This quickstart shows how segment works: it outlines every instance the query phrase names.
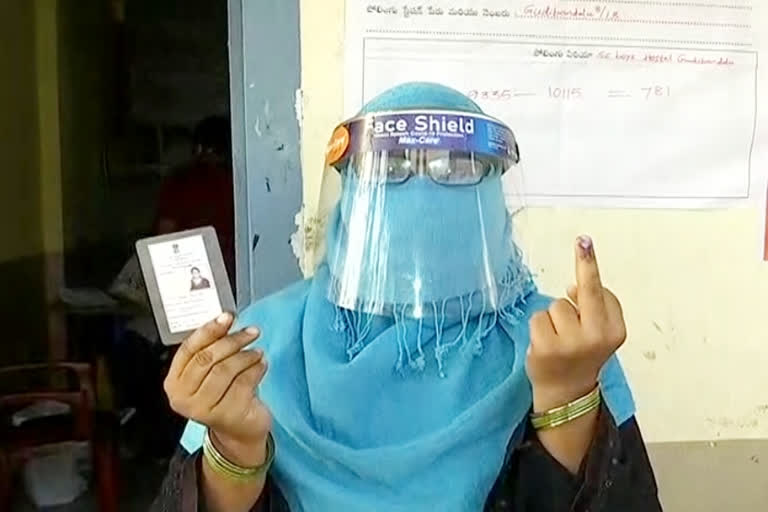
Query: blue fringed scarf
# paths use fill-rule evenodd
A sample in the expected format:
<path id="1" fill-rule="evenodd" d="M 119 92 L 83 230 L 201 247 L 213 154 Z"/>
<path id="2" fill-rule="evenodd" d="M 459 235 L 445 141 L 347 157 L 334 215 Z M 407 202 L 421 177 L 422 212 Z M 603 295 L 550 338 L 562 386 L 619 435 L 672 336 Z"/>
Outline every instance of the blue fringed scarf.
<path id="1" fill-rule="evenodd" d="M 259 342 L 269 358 L 271 368 L 260 389 L 260 397 L 272 410 L 277 451 L 273 475 L 293 512 L 375 512 L 415 511 L 468 512 L 482 511 L 487 495 L 499 473 L 512 432 L 524 421 L 531 404 L 530 386 L 524 368 L 528 338 L 527 319 L 533 312 L 548 307 L 549 299 L 532 291 L 515 305 L 520 312 L 513 322 L 500 316 L 491 330 L 480 327 L 479 317 L 434 323 L 407 319 L 399 322 L 387 317 L 360 318 L 348 311 L 341 311 L 325 298 L 330 278 L 328 268 L 322 266 L 313 280 L 303 282 L 247 308 L 239 317 L 238 326 L 257 325 L 263 329 L 263 340 Z M 396 369 L 402 329 L 406 329 L 409 353 L 418 354 L 416 331 L 420 332 L 421 351 L 434 355 L 436 333 L 447 339 L 461 338 L 461 332 L 485 333 L 481 357 L 470 350 L 450 350 L 445 356 L 446 371 L 441 375 L 435 358 L 425 357 L 424 369 L 403 374 Z M 619 364 L 614 357 L 603 370 L 601 381 L 604 397 L 619 425 L 634 414 L 634 404 Z M 350 360 L 347 338 L 338 332 L 367 323 L 364 344 Z M 203 427 L 190 422 L 181 443 L 190 452 L 200 449 Z M 341 328 L 338 315 L 348 319 Z M 465 346 L 473 347 L 472 335 Z"/>
<path id="2" fill-rule="evenodd" d="M 329 224 L 328 263 L 320 267 L 315 277 L 249 307 L 239 316 L 236 328 L 258 325 L 264 334 L 258 345 L 264 349 L 271 367 L 258 392 L 272 412 L 277 452 L 272 474 L 293 512 L 480 512 L 500 471 L 512 433 L 524 422 L 531 405 L 531 389 L 525 371 L 529 317 L 548 306 L 550 299 L 538 294 L 512 240 L 499 177 L 487 178 L 476 187 L 432 190 L 428 182 L 412 180 L 396 187 L 379 189 L 386 196 L 371 196 L 354 208 L 356 189 L 348 178 L 340 204 Z M 379 96 L 368 109 L 445 108 L 479 111 L 478 107 L 457 92 L 431 84 L 409 84 Z M 634 403 L 617 360 L 613 357 L 601 372 L 602 395 L 619 425 L 634 415 Z M 346 238 L 350 223 L 380 222 L 378 232 L 390 235 L 380 243 L 373 237 L 354 247 L 360 271 L 352 275 L 351 306 L 344 301 L 343 267 L 351 241 Z M 205 428 L 191 421 L 181 442 L 190 453 L 200 448 Z M 408 303 L 418 276 L 420 304 Z M 376 315 L 361 313 L 382 302 L 390 304 Z M 414 253 L 422 264 L 412 273 Z M 371 218 L 374 209 L 382 216 Z"/>

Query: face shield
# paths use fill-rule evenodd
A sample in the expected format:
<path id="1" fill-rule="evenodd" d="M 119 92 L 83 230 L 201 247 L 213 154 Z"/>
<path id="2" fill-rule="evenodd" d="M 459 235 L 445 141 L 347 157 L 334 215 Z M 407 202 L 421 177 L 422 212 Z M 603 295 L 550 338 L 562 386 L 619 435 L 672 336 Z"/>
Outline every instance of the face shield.
<path id="1" fill-rule="evenodd" d="M 325 259 L 330 273 L 328 299 L 341 308 L 373 314 L 408 318 L 498 310 L 504 307 L 507 294 L 512 300 L 511 281 L 522 277 L 522 265 L 512 240 L 512 228 L 501 177 L 519 162 L 517 143 L 511 130 L 498 120 L 480 114 L 452 111 L 414 110 L 374 113 L 352 119 L 336 128 L 328 148 L 321 197 L 330 198 L 340 189 L 340 197 L 329 212 Z"/>

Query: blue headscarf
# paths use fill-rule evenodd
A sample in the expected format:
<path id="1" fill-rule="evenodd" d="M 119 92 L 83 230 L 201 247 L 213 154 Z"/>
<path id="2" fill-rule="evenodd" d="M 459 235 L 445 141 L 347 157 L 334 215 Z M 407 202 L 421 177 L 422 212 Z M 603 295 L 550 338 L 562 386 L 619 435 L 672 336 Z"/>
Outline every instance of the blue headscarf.
<path id="1" fill-rule="evenodd" d="M 452 270 L 467 265 L 466 254 L 456 250 L 457 239 L 470 247 L 477 235 L 451 215 L 463 198 L 450 194 L 436 194 L 419 182 L 388 199 L 392 222 L 408 222 L 397 215 L 415 204 L 429 205 L 430 229 L 441 232 L 431 240 L 437 257 L 433 271 L 434 310 L 416 318 L 396 309 L 392 316 L 377 316 L 340 308 L 328 300 L 327 292 L 334 284 L 336 254 L 329 254 L 330 264 L 321 265 L 314 278 L 297 284 L 244 310 L 239 317 L 236 328 L 257 324 L 264 332 L 258 346 L 264 349 L 271 367 L 258 392 L 272 413 L 277 452 L 272 475 L 293 512 L 387 512 L 425 510 L 448 512 L 480 511 L 502 467 L 507 446 L 514 432 L 521 430 L 531 405 L 531 388 L 525 372 L 525 357 L 529 341 L 528 320 L 532 314 L 549 306 L 550 299 L 539 294 L 511 239 L 511 226 L 504 206 L 500 178 L 489 178 L 476 187 L 467 188 L 463 193 L 485 198 L 483 216 L 499 255 L 491 266 L 497 282 L 498 302 L 489 301 L 487 290 L 473 290 Z M 406 84 L 384 94 L 367 106 L 369 110 L 434 108 L 476 111 L 477 105 L 455 91 L 432 84 Z M 613 357 L 601 372 L 602 394 L 618 425 L 634 415 L 634 403 L 618 362 Z M 351 193 L 345 183 L 340 204 L 329 222 L 329 247 L 344 251 L 345 224 L 344 194 Z M 181 442 L 190 453 L 200 448 L 205 428 L 190 421 Z M 430 201 L 412 201 L 413 195 L 431 193 Z M 390 291 L 396 299 L 402 288 L 393 285 Z M 406 255 L 387 264 L 406 264 Z"/>

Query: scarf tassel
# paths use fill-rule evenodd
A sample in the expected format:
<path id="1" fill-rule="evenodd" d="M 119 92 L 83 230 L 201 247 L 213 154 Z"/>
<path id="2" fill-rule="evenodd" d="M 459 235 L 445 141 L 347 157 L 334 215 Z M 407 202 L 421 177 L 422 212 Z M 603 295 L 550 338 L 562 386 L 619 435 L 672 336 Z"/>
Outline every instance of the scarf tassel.
<path id="1" fill-rule="evenodd" d="M 433 322 L 429 327 L 434 330 L 434 355 L 440 377 L 445 378 L 446 357 L 454 350 L 463 353 L 468 353 L 473 357 L 480 357 L 484 350 L 484 341 L 501 321 L 513 327 L 519 323 L 524 315 L 525 296 L 532 290 L 532 278 L 526 268 L 520 264 L 519 253 L 508 265 L 502 278 L 499 282 L 499 303 L 505 305 L 500 308 L 493 307 L 486 293 L 473 292 L 467 295 L 431 303 Z M 423 372 L 426 367 L 426 360 L 423 343 L 424 317 L 412 318 L 408 313 L 408 304 L 394 307 L 392 315 L 397 335 L 398 353 L 395 370 L 403 376 L 408 368 L 414 372 Z M 336 306 L 331 328 L 333 332 L 343 334 L 347 356 L 351 361 L 364 349 L 372 327 L 374 316 Z M 448 301 L 458 299 L 461 327 L 455 338 L 447 343 L 444 337 L 444 327 L 446 319 L 446 308 Z M 415 346 L 409 342 L 409 323 L 415 327 Z M 478 311 L 475 325 L 471 326 L 473 313 Z M 479 297 L 479 304 L 475 307 L 475 303 Z"/>

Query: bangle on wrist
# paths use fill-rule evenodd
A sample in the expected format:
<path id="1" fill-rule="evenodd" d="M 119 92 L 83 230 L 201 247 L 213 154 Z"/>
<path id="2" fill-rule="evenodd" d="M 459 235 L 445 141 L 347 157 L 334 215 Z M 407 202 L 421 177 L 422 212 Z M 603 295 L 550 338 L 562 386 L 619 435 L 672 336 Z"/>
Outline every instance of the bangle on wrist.
<path id="1" fill-rule="evenodd" d="M 535 430 L 543 430 L 555 428 L 570 422 L 587 414 L 597 409 L 601 403 L 600 387 L 598 384 L 590 393 L 567 404 L 539 413 L 530 414 L 531 424 Z"/>
<path id="2" fill-rule="evenodd" d="M 245 467 L 234 463 L 227 459 L 215 446 L 210 437 L 210 432 L 206 430 L 203 443 L 203 452 L 205 459 L 212 469 L 216 472 L 231 479 L 238 480 L 249 481 L 257 479 L 265 475 L 270 468 L 274 459 L 275 451 L 274 439 L 269 432 L 266 442 L 266 457 L 264 463 L 258 466 L 252 467 Z"/>

